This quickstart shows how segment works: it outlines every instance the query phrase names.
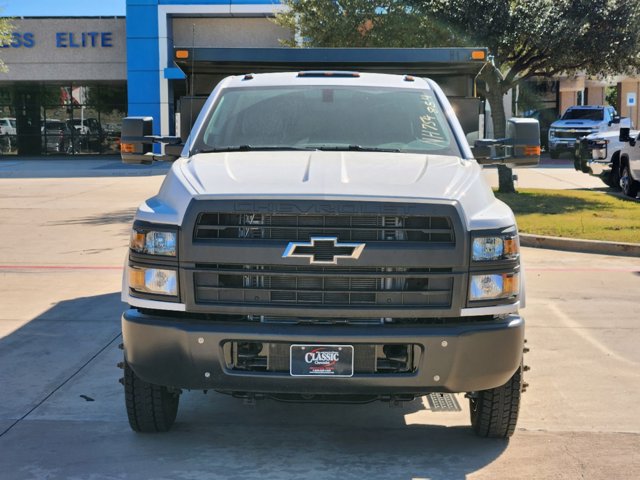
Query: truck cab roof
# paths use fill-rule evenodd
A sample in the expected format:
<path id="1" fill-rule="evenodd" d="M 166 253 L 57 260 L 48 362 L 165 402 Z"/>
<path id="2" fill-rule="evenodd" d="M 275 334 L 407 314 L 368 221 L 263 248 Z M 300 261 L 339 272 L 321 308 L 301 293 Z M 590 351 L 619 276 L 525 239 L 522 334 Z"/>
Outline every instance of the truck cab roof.
<path id="1" fill-rule="evenodd" d="M 312 71 L 265 73 L 240 75 L 228 77 L 223 86 L 227 88 L 246 88 L 271 86 L 322 85 L 345 86 L 374 86 L 413 89 L 430 89 L 428 82 L 423 78 L 406 75 L 399 75 L 349 71 L 323 70 L 314 70 Z"/>

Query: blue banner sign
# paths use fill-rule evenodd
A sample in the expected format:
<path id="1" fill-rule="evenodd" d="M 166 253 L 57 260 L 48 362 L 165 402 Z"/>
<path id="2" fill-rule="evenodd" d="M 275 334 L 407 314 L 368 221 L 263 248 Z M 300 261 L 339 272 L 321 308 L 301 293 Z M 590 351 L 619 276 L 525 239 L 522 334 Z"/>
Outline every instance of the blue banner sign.
<path id="1" fill-rule="evenodd" d="M 113 32 L 57 32 L 55 35 L 55 44 L 56 48 L 108 48 L 113 47 Z M 34 33 L 28 32 L 13 32 L 9 42 L 0 46 L 0 48 L 33 48 L 36 44 L 36 39 Z"/>

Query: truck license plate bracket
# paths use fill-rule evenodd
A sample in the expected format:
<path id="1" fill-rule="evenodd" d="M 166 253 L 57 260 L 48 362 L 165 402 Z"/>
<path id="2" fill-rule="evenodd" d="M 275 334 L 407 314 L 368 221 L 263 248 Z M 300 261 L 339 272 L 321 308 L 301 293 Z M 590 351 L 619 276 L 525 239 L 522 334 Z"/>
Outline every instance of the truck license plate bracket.
<path id="1" fill-rule="evenodd" d="M 295 344 L 290 346 L 290 375 L 304 377 L 353 377 L 354 348 L 352 345 L 301 344 L 300 344 Z"/>

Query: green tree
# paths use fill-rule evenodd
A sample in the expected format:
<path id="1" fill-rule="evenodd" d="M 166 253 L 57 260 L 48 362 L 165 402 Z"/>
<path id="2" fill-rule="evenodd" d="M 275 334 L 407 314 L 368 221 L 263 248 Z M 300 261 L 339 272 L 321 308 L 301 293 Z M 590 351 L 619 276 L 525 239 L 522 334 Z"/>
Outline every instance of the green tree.
<path id="1" fill-rule="evenodd" d="M 10 44 L 12 40 L 12 34 L 15 28 L 10 18 L 4 17 L 0 17 L 0 45 L 6 46 Z M 0 57 L 0 72 L 6 72 L 8 69 Z"/>
<path id="2" fill-rule="evenodd" d="M 527 78 L 581 72 L 592 75 L 620 74 L 635 71 L 640 67 L 640 3 L 636 0 L 409 0 L 405 1 L 345 0 L 284 0 L 290 9 L 276 18 L 278 23 L 295 31 L 304 46 L 360 46 L 364 47 L 391 46 L 412 47 L 487 46 L 494 60 L 481 71 L 478 93 L 487 99 L 492 109 L 495 136 L 504 137 L 506 117 L 503 98 L 508 91 Z M 501 165 L 499 169 L 499 188 L 501 192 L 514 192 L 511 170 Z"/>
<path id="3" fill-rule="evenodd" d="M 437 44 L 446 32 L 438 30 L 428 21 L 428 17 L 418 14 L 417 8 L 407 8 L 407 1 L 393 0 L 384 1 L 366 0 L 283 0 L 288 10 L 276 16 L 276 22 L 294 33 L 290 39 L 280 40 L 284 45 L 292 47 L 298 46 L 298 39 L 302 39 L 302 46 L 315 47 L 378 47 L 399 48 Z"/>

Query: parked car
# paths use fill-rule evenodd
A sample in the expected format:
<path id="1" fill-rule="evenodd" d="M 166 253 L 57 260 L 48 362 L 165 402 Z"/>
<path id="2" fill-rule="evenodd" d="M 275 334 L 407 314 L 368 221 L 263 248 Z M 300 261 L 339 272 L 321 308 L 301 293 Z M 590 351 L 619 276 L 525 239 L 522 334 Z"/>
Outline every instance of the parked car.
<path id="1" fill-rule="evenodd" d="M 623 193 L 627 196 L 632 198 L 636 198 L 640 192 L 640 132 L 635 131 L 633 132 L 629 129 L 623 127 L 620 132 L 619 140 L 624 143 L 623 147 L 620 154 L 619 170 L 620 184 Z"/>
<path id="2" fill-rule="evenodd" d="M 88 118 L 82 119 L 78 118 L 74 118 L 67 121 L 68 128 L 73 128 L 79 133 L 83 135 L 98 135 L 103 131 L 99 122 L 96 118 Z"/>
<path id="3" fill-rule="evenodd" d="M 17 132 L 16 127 L 16 119 L 11 117 L 0 118 L 0 135 L 6 135 L 15 136 Z"/>
<path id="4" fill-rule="evenodd" d="M 99 150 L 103 135 L 103 129 L 98 119 L 92 117 L 82 119 L 76 118 L 68 120 L 67 125 L 75 134 L 75 135 L 83 149 L 87 149 L 95 151 Z"/>
<path id="5" fill-rule="evenodd" d="M 568 108 L 560 119 L 552 123 L 549 129 L 548 138 L 549 151 L 551 158 L 558 158 L 561 152 L 576 152 L 577 143 L 580 138 L 596 133 L 603 133 L 609 131 L 617 131 L 623 127 L 631 127 L 630 119 L 620 117 L 612 106 L 585 105 L 583 106 L 573 106 Z"/>
<path id="6" fill-rule="evenodd" d="M 77 152 L 76 145 L 77 145 L 77 141 L 65 122 L 55 119 L 51 119 L 45 121 L 42 127 L 42 139 L 43 151 L 46 153 L 73 153 Z"/>
<path id="7" fill-rule="evenodd" d="M 17 131 L 16 126 L 16 119 L 11 117 L 4 117 L 0 119 L 0 150 L 4 153 L 9 153 L 12 149 L 15 144 L 15 139 Z"/>

